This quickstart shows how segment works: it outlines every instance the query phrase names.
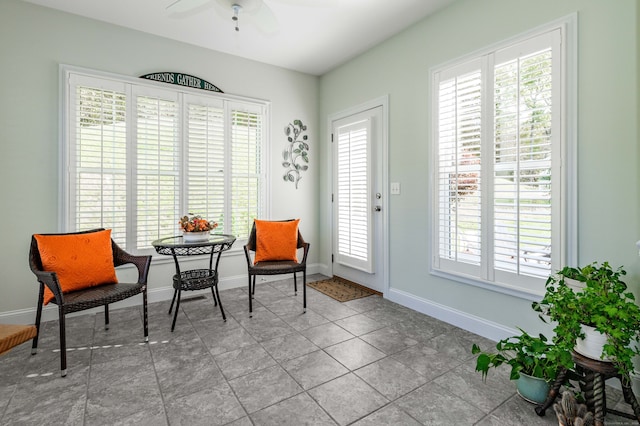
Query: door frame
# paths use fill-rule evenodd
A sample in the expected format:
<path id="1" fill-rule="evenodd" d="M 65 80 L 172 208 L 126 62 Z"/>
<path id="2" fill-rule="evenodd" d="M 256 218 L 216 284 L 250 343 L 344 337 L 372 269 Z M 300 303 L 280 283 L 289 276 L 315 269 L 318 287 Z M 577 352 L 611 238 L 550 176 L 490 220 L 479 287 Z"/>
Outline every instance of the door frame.
<path id="1" fill-rule="evenodd" d="M 329 158 L 329 199 L 327 211 L 329 219 L 329 224 L 331 231 L 330 243 L 328 249 L 327 257 L 329 260 L 329 271 L 333 276 L 333 266 L 332 257 L 334 245 L 334 228 L 333 203 L 331 199 L 333 191 L 334 168 L 333 157 L 333 146 L 331 140 L 333 122 L 353 115 L 368 110 L 378 107 L 382 107 L 382 126 L 380 146 L 378 150 L 382 157 L 382 186 L 383 190 L 382 205 L 382 243 L 383 273 L 383 294 L 386 298 L 390 289 L 389 276 L 389 200 L 390 196 L 389 179 L 388 153 L 389 145 L 389 95 L 384 95 L 349 108 L 328 115 L 327 124 L 327 142 L 330 147 Z"/>

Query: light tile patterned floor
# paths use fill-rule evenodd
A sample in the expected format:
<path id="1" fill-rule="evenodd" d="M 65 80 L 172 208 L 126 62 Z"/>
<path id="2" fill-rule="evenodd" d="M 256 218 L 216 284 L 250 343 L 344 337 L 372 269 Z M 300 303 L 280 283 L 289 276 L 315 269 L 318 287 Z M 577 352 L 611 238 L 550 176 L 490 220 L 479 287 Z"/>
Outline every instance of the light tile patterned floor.
<path id="1" fill-rule="evenodd" d="M 558 425 L 551 410 L 542 419 L 535 414 L 533 406 L 516 395 L 514 384 L 508 380 L 508 371 L 492 372 L 485 383 L 474 369 L 474 358 L 469 351 L 473 342 L 489 347 L 490 341 L 376 296 L 340 303 L 308 287 L 308 312 L 302 315 L 302 294 L 294 295 L 292 279 L 257 285 L 253 318 L 249 318 L 246 289 L 223 290 L 220 295 L 229 321 L 223 322 L 218 308 L 214 308 L 210 293 L 204 296 L 188 293 L 183 301 L 174 333 L 170 332 L 169 302 L 150 304 L 150 344 L 142 344 L 142 316 L 139 307 L 111 311 L 111 329 L 104 331 L 102 314 L 77 316 L 68 319 L 68 377 L 59 378 L 59 365 L 57 321 L 43 324 L 37 356 L 30 356 L 30 342 L 22 345 L 0 358 L 0 425 L 99 425 L 103 424 L 178 425 L 462 425 Z M 609 406 L 621 407 L 620 392 L 608 390 Z M 607 415 L 607 425 L 636 424 L 626 419 Z M 327 278 L 319 275 L 310 277 L 310 281 Z"/>

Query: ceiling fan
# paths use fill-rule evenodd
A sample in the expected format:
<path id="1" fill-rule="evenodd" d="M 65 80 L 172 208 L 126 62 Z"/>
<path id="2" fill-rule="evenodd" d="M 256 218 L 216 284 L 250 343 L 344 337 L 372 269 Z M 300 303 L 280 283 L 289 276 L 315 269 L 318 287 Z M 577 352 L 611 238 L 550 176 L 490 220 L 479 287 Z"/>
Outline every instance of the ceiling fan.
<path id="1" fill-rule="evenodd" d="M 217 12 L 223 16 L 231 18 L 236 31 L 240 30 L 239 23 L 241 16 L 245 17 L 255 25 L 257 29 L 266 34 L 273 34 L 277 32 L 279 27 L 278 21 L 270 7 L 262 0 L 174 0 L 165 8 L 171 15 L 184 15 L 190 12 L 197 12 L 212 3 L 216 6 Z"/>

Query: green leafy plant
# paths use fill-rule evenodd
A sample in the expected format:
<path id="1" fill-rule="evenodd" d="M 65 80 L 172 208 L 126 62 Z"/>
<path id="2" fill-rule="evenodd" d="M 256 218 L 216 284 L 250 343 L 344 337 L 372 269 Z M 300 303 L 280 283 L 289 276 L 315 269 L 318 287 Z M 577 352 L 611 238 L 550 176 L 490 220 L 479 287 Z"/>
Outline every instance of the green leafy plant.
<path id="1" fill-rule="evenodd" d="M 560 349 L 572 351 L 577 339 L 585 337 L 581 324 L 591 326 L 607 337 L 601 357 L 610 358 L 622 376 L 627 377 L 634 371 L 633 358 L 640 353 L 636 344 L 640 337 L 640 307 L 636 304 L 634 295 L 627 291 L 627 286 L 620 278 L 627 274 L 621 267 L 615 270 L 606 261 L 599 265 L 595 262 L 581 268 L 565 267 L 556 274 L 549 277 L 545 285 L 546 291 L 542 301 L 532 303 L 532 308 L 540 314 L 540 318 L 546 322 L 550 320 L 556 323 L 554 330 L 555 334 L 553 341 Z M 581 283 L 583 288 L 575 289 L 568 285 L 570 278 Z"/>
<path id="2" fill-rule="evenodd" d="M 553 344 L 542 334 L 536 337 L 530 335 L 520 328 L 521 334 L 501 340 L 496 345 L 496 352 L 482 351 L 477 344 L 473 344 L 472 353 L 478 355 L 476 361 L 476 370 L 482 373 L 483 380 L 485 380 L 489 370 L 507 364 L 511 367 L 510 380 L 517 380 L 521 373 L 546 380 L 548 382 L 554 380 L 560 367 L 572 368 L 571 352 L 564 351 Z"/>

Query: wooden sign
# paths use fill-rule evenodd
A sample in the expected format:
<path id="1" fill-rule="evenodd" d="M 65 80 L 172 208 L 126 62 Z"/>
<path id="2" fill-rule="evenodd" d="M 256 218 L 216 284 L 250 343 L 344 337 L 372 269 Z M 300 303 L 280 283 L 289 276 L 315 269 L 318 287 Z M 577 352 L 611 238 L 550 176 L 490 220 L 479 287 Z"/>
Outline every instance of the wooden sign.
<path id="1" fill-rule="evenodd" d="M 214 85 L 203 79 L 193 76 L 187 74 L 171 72 L 160 72 L 156 73 L 150 73 L 139 77 L 142 78 L 172 84 L 221 93 L 225 93 Z"/>

